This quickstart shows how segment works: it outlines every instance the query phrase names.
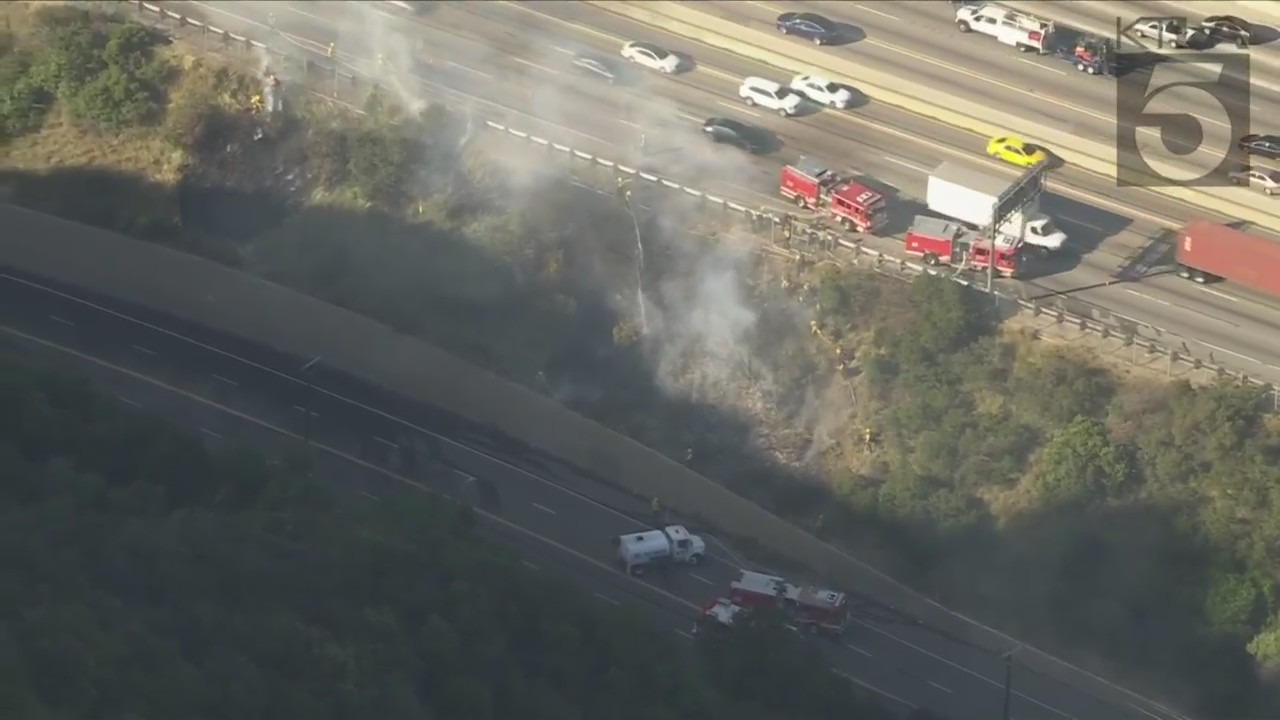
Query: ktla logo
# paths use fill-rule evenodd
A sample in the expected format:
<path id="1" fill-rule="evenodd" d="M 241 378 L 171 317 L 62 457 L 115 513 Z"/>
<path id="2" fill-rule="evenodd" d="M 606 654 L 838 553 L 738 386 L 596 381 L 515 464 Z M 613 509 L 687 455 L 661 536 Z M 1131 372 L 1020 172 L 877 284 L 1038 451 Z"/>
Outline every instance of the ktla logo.
<path id="1" fill-rule="evenodd" d="M 1117 183 L 1125 187 L 1217 187 L 1231 184 L 1228 175 L 1242 159 L 1235 145 L 1236 139 L 1250 131 L 1249 60 L 1248 53 L 1177 51 L 1191 43 L 1192 35 L 1184 17 L 1144 17 L 1124 25 L 1117 19 L 1117 50 L 1124 55 L 1130 67 L 1116 82 L 1116 115 Z"/>

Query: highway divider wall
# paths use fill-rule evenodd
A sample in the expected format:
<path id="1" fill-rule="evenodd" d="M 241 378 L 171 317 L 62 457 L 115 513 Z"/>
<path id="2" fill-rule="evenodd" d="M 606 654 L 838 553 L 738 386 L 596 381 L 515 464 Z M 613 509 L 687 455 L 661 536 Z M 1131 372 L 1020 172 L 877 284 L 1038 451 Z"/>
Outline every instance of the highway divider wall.
<path id="1" fill-rule="evenodd" d="M 549 399 L 355 313 L 196 256 L 9 205 L 0 205 L 0 219 L 7 231 L 0 237 L 0 264 L 112 297 L 306 360 L 320 356 L 332 368 L 397 395 L 440 408 L 552 454 L 597 477 L 605 478 L 645 497 L 659 497 L 677 513 L 702 518 L 712 526 L 748 533 L 772 553 L 798 560 L 822 576 L 919 618 L 925 623 L 997 653 L 1018 646 L 1020 664 L 1052 675 L 1067 671 L 1089 677 L 1099 698 L 1115 693 L 1147 703 L 1151 701 L 954 612 L 651 449 L 572 412 Z M 758 221 L 760 215 L 747 207 L 488 121 L 486 128 L 542 145 L 555 152 L 682 193 Z M 150 3 L 125 0 L 139 10 L 244 47 L 285 54 L 262 43 L 196 21 Z M 925 268 L 841 240 L 841 245 L 884 266 L 917 273 Z M 1053 316 L 1087 330 L 1096 328 L 1091 320 L 1059 313 Z M 589 497 L 591 488 L 574 488 Z"/>
<path id="2" fill-rule="evenodd" d="M 1049 127 L 1039 126 L 1019 128 L 1001 125 L 986 119 L 999 114 L 988 105 L 951 94 L 940 88 L 927 88 L 927 101 L 895 90 L 903 85 L 901 78 L 836 54 L 726 20 L 699 10 L 695 4 L 658 1 L 641 3 L 587 0 L 603 10 L 640 23 L 656 27 L 795 74 L 817 72 L 844 81 L 875 100 L 978 134 L 986 138 L 1014 131 L 1045 146 L 1072 165 L 1106 177 L 1116 177 L 1116 148 Z M 1242 204 L 1230 195 L 1246 197 L 1247 188 L 1209 188 L 1161 187 L 1162 179 L 1152 175 L 1150 190 L 1194 206 L 1215 210 L 1232 218 L 1280 231 L 1280 214 L 1254 205 Z"/>

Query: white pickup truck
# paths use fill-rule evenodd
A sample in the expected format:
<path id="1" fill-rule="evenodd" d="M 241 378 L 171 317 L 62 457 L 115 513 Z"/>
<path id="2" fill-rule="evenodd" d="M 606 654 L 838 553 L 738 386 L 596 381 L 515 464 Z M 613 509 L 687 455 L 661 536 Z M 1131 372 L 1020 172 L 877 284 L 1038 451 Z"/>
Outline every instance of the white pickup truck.
<path id="1" fill-rule="evenodd" d="M 1053 31 L 1053 24 L 1030 15 L 988 3 L 980 5 L 963 5 L 956 9 L 955 21 L 961 32 L 976 32 L 988 35 L 1002 43 L 1014 47 L 1023 52 L 1047 53 L 1051 50 L 1050 37 Z"/>

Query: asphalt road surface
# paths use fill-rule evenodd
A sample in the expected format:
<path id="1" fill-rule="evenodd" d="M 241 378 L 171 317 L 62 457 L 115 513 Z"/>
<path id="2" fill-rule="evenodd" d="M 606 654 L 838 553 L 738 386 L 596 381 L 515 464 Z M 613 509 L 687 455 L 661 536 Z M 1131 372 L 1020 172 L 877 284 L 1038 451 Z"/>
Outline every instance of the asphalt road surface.
<path id="1" fill-rule="evenodd" d="M 987 161 L 981 154 L 984 139 L 917 116 L 872 103 L 849 112 L 815 111 L 801 118 L 784 119 L 743 106 L 736 96 L 736 84 L 743 75 L 777 75 L 766 66 L 643 26 L 580 3 L 438 3 L 424 16 L 368 9 L 368 4 L 214 3 L 179 2 L 167 6 L 204 17 L 223 27 L 261 37 L 278 32 L 277 45 L 291 44 L 325 62 L 324 50 L 332 41 L 342 62 L 374 74 L 389 87 L 444 96 L 449 102 L 557 142 L 660 173 L 698 188 L 751 205 L 778 208 L 777 174 L 782 165 L 805 154 L 854 173 L 893 199 L 892 237 L 865 239 L 875 250 L 900 251 L 899 238 L 921 206 L 927 171 L 943 161 L 962 158 L 1013 178 L 1017 171 Z M 1223 363 L 1262 379 L 1280 383 L 1280 302 L 1228 285 L 1203 287 L 1172 276 L 1169 227 L 1204 212 L 1141 189 L 1120 188 L 1092 174 L 1068 168 L 1055 172 L 1043 206 L 1071 237 L 1067 252 L 1038 259 L 1027 282 L 1005 282 L 1012 293 L 1059 302 L 1074 312 L 1157 328 L 1146 333 L 1176 348 L 1184 341 L 1197 357 Z M 616 87 L 573 75 L 569 63 L 575 52 L 614 57 L 622 38 L 654 40 L 694 60 L 696 69 L 667 78 L 640 73 Z M 701 120 L 714 115 L 734 117 L 768 129 L 778 137 L 782 147 L 766 158 L 748 158 L 729 148 L 709 147 L 696 135 Z"/>
<path id="2" fill-rule="evenodd" d="M 581 479 L 564 470 L 529 471 L 531 461 L 490 438 L 475 437 L 445 414 L 382 395 L 326 370 L 322 359 L 305 363 L 168 319 L 161 314 L 115 303 L 45 281 L 11 274 L 0 275 L 0 335 L 8 352 L 85 370 L 123 402 L 169 416 L 214 443 L 235 442 L 295 449 L 308 440 L 337 463 L 331 467 L 366 501 L 379 501 L 410 480 L 452 496 L 474 497 L 476 483 L 492 483 L 499 497 L 500 535 L 512 539 L 535 567 L 550 559 L 587 576 L 585 588 L 605 604 L 635 604 L 679 636 L 686 636 L 698 605 L 724 592 L 743 563 L 712 537 L 712 558 L 697 569 L 681 568 L 643 584 L 611 569 L 613 536 L 646 527 L 643 504 L 619 494 L 616 501 L 589 500 L 572 490 Z M 1001 712 L 1004 667 L 1001 658 L 957 641 L 861 598 L 849 631 L 839 642 L 815 641 L 830 657 L 835 669 L 899 705 L 929 707 L 961 720 L 983 720 Z M 1015 671 L 1012 716 L 1018 720 L 1177 718 L 1158 707 L 1120 693 L 1100 699 L 1058 680 L 1019 668 Z"/>

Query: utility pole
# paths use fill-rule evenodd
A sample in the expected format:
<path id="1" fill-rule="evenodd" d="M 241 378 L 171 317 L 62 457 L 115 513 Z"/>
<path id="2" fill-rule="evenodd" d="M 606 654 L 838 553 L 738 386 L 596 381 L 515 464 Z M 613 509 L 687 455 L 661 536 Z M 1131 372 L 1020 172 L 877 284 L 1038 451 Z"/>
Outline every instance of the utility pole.
<path id="1" fill-rule="evenodd" d="M 987 292 L 993 292 L 998 247 L 997 243 L 998 233 L 1008 222 L 1011 217 L 1039 199 L 1043 192 L 1048 169 L 1046 163 L 1041 163 L 1030 168 L 998 198 L 993 209 L 991 223 L 985 230 L 985 238 L 988 244 Z M 1022 219 L 1015 229 L 1016 237 L 1021 238 L 1026 220 Z"/>
<path id="2" fill-rule="evenodd" d="M 1002 655 L 1005 663 L 1005 674 L 1003 690 L 1003 703 L 1002 720 L 1010 720 L 1012 688 L 1012 680 L 1014 661 L 1014 655 L 1022 646 L 1019 644 Z"/>

